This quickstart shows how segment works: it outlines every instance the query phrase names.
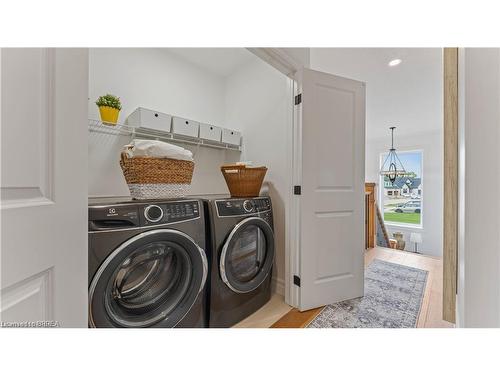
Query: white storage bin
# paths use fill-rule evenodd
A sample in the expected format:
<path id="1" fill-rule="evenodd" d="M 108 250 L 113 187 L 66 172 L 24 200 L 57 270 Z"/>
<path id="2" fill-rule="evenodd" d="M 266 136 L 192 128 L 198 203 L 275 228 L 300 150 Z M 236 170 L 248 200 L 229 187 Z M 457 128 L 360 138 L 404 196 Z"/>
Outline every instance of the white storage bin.
<path id="1" fill-rule="evenodd" d="M 223 128 L 222 131 L 222 142 L 230 144 L 239 146 L 240 144 L 241 137 L 241 133 L 237 131 Z"/>
<path id="2" fill-rule="evenodd" d="M 169 132 L 171 131 L 172 116 L 168 114 L 139 107 L 132 114 L 128 116 L 127 120 L 127 124 L 133 126 L 147 128 Z"/>
<path id="3" fill-rule="evenodd" d="M 200 123 L 199 134 L 199 138 L 201 138 L 207 140 L 216 141 L 220 142 L 221 141 L 222 129 L 219 127 L 213 125 L 202 123 Z"/>
<path id="4" fill-rule="evenodd" d="M 194 137 L 198 137 L 199 131 L 199 123 L 195 121 L 190 120 L 178 117 L 173 117 L 172 128 L 172 132 L 176 134 Z"/>

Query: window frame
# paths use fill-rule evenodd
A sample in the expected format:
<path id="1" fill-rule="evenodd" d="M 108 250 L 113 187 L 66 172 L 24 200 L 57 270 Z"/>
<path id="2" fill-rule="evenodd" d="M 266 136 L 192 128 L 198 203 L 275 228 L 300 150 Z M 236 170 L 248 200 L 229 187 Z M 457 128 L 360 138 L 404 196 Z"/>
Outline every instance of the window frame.
<path id="1" fill-rule="evenodd" d="M 388 221 L 384 220 L 384 224 L 387 226 L 404 228 L 411 229 L 417 229 L 421 230 L 424 229 L 424 197 L 422 193 L 420 195 L 421 207 L 420 220 L 420 224 L 401 223 Z M 405 149 L 396 151 L 400 155 L 411 153 L 420 153 L 421 157 L 420 162 L 420 168 L 421 172 L 420 181 L 420 189 L 422 192 L 425 190 L 424 185 L 424 150 L 422 149 L 405 148 Z M 385 188 L 383 176 L 379 175 L 379 186 L 382 186 L 378 193 L 379 201 L 379 206 L 382 210 L 382 217 L 384 217 L 383 206 L 384 208 L 384 188 Z M 379 171 L 386 157 L 388 154 L 388 152 L 382 152 L 379 156 Z M 392 196 L 400 196 L 402 195 L 395 194 Z M 411 194 L 411 188 L 410 191 Z"/>

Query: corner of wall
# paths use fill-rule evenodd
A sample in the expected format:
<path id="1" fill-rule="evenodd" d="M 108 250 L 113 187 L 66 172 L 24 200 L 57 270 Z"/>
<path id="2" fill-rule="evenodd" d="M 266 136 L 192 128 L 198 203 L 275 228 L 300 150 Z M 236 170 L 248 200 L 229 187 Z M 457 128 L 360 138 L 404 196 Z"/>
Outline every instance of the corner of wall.
<path id="1" fill-rule="evenodd" d="M 311 49 L 309 48 L 280 48 L 283 52 L 298 64 L 306 68 L 310 68 L 311 64 Z"/>
<path id="2" fill-rule="evenodd" d="M 283 296 L 285 295 L 285 283 L 283 279 L 275 277 L 273 277 L 271 283 L 271 289 L 273 294 L 277 294 Z"/>

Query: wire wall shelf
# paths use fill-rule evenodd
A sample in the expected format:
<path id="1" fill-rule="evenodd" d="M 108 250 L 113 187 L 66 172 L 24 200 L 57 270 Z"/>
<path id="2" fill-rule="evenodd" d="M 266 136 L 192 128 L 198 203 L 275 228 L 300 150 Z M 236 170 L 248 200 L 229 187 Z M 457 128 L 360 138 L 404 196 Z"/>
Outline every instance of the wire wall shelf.
<path id="1" fill-rule="evenodd" d="M 120 136 L 120 135 L 129 136 L 133 139 L 135 138 L 144 139 L 151 139 L 184 144 L 208 147 L 212 148 L 236 151 L 241 151 L 241 146 L 221 142 L 206 140 L 201 138 L 179 135 L 174 133 L 147 128 L 130 126 L 123 124 L 106 124 L 99 120 L 89 119 L 89 131 L 102 134 Z"/>

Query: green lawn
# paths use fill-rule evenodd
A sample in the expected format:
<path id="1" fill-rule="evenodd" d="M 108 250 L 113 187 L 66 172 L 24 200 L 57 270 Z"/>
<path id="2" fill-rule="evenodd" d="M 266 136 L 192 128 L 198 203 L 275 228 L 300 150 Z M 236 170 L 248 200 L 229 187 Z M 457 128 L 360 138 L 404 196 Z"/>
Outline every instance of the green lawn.
<path id="1" fill-rule="evenodd" d="M 420 224 L 421 217 L 421 213 L 403 213 L 389 212 L 385 212 L 384 215 L 384 221 L 387 222 L 399 223 L 412 224 Z"/>

